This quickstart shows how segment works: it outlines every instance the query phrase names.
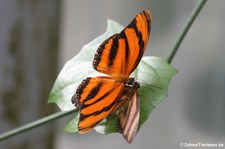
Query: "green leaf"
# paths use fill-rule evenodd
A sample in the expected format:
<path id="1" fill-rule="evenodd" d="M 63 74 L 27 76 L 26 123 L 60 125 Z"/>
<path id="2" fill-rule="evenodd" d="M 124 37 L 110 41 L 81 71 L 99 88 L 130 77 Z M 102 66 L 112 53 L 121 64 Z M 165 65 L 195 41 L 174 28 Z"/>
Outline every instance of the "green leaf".
<path id="1" fill-rule="evenodd" d="M 77 132 L 78 130 L 77 126 L 78 124 L 80 114 L 78 113 L 68 124 L 64 129 L 64 131 L 69 132 L 73 133 L 71 132 Z"/>
<path id="2" fill-rule="evenodd" d="M 172 77 L 173 76 L 177 73 L 176 69 L 175 69 L 164 60 L 160 58 L 156 57 L 143 57 L 143 58 L 140 64 L 137 68 L 136 70 L 139 75 L 140 73 L 140 75 L 137 79 L 146 84 L 140 87 L 139 94 L 141 97 L 141 105 L 139 126 L 141 126 L 142 125 L 144 121 L 146 121 L 148 117 L 156 106 L 164 99 L 167 97 L 168 93 L 168 86 Z M 156 75 L 155 77 L 156 79 L 158 75 L 159 80 L 155 79 L 155 81 L 151 80 L 152 77 L 150 73 L 145 73 L 143 70 L 149 69 L 150 67 L 155 70 Z M 142 80 L 145 78 L 144 82 Z M 140 68 L 143 67 L 142 69 Z"/>
<path id="3" fill-rule="evenodd" d="M 117 119 L 118 117 L 114 114 L 113 114 L 109 117 L 111 118 L 108 118 L 102 121 L 99 125 L 94 128 L 97 132 L 103 134 L 107 134 L 117 132 L 117 126 L 116 128 Z"/>
<path id="4" fill-rule="evenodd" d="M 71 102 L 71 98 L 75 92 L 79 84 L 87 77 L 91 77 L 103 75 L 92 68 L 92 63 L 94 55 L 98 47 L 104 40 L 108 38 L 112 35 L 119 32 L 124 28 L 119 24 L 110 20 L 108 22 L 107 29 L 105 33 L 83 47 L 80 52 L 73 58 L 67 62 L 61 71 L 56 80 L 52 90 L 49 96 L 48 103 L 56 103 L 62 111 L 67 111 L 75 108 Z M 130 76 L 133 77 L 141 84 L 141 86 L 138 92 L 141 99 L 140 107 L 140 117 L 139 128 L 148 117 L 155 107 L 167 96 L 168 92 L 168 86 L 171 79 L 173 75 L 175 75 L 177 71 L 163 59 L 155 57 L 151 57 L 143 57 L 137 68 L 135 70 Z M 117 116 L 113 114 L 109 118 L 102 121 L 95 129 L 98 133 L 106 134 L 110 133 L 117 132 L 116 125 Z M 79 115 L 78 113 L 72 121 L 66 126 L 65 131 L 70 132 L 77 132 L 77 124 L 79 119 Z"/>

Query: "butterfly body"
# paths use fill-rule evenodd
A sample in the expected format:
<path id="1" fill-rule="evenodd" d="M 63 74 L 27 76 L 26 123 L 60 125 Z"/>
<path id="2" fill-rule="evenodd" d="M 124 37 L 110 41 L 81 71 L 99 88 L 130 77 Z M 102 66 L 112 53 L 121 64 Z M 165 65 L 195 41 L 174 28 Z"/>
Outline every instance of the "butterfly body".
<path id="1" fill-rule="evenodd" d="M 100 72 L 101 72 L 109 76 L 100 76 L 92 78 L 85 78 L 77 89 L 76 92 L 72 98 L 72 102 L 80 111 L 80 116 L 78 126 L 78 131 L 82 134 L 92 130 L 97 125 L 108 116 L 115 112 L 118 116 L 117 124 L 119 133 L 120 131 L 129 144 L 132 142 L 137 132 L 140 114 L 140 99 L 138 95 L 138 89 L 140 86 L 138 82 L 135 82 L 134 78 L 129 77 L 139 63 L 144 53 L 150 35 L 151 23 L 151 15 L 148 10 L 144 10 L 135 17 L 128 26 L 119 33 L 113 35 L 104 41 L 98 48 L 93 61 L 93 68 Z"/>

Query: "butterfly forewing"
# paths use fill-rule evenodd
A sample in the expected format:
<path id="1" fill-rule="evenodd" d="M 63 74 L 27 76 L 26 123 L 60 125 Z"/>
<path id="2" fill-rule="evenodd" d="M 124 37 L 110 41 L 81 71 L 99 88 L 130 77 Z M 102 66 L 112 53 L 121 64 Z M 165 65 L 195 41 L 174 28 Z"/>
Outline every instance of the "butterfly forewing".
<path id="1" fill-rule="evenodd" d="M 112 36 L 101 44 L 98 49 L 95 55 L 93 63 L 93 66 L 96 70 L 112 76 L 114 78 L 123 76 L 128 77 L 136 67 L 140 61 L 143 55 L 148 42 L 149 37 L 151 28 L 151 15 L 149 11 L 147 10 L 142 11 L 144 12 L 139 13 L 127 27 L 118 34 L 116 34 Z"/>
<path id="2" fill-rule="evenodd" d="M 121 93 L 124 87 L 124 84 L 117 82 L 109 77 L 98 77 L 94 78 L 88 78 L 82 82 L 76 93 L 75 97 L 72 99 L 77 106 L 78 104 L 78 106 L 80 110 L 80 116 L 78 126 L 79 133 L 84 133 L 91 130 L 112 112 L 117 103 L 118 100 L 117 100 Z"/>

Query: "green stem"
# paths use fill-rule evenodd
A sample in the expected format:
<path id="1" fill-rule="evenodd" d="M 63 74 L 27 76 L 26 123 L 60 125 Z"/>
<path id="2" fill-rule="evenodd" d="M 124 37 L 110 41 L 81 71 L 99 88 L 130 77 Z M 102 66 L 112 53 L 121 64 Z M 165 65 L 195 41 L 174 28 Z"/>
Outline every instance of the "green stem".
<path id="1" fill-rule="evenodd" d="M 181 32 L 177 38 L 173 47 L 172 51 L 167 60 L 170 64 L 171 63 L 179 47 L 187 33 L 195 19 L 199 13 L 206 2 L 208 0 L 202 0 L 198 2 L 198 3 L 192 12 L 190 16 L 187 21 L 187 22 Z"/>
<path id="2" fill-rule="evenodd" d="M 47 116 L 43 118 L 30 123 L 23 126 L 17 128 L 13 130 L 7 132 L 0 135 L 0 141 L 1 141 L 16 135 L 29 130 L 45 124 L 54 120 L 58 119 L 62 117 L 78 111 L 77 109 L 73 109 L 73 110 L 65 112 L 60 112 Z"/>
<path id="3" fill-rule="evenodd" d="M 30 123 L 7 132 L 0 135 L 0 141 L 1 141 L 19 134 L 21 133 L 37 127 L 45 124 L 52 121 L 60 118 L 64 116 L 68 115 L 72 113 L 76 113 L 78 110 L 75 109 L 67 112 L 59 112 L 48 116 Z M 181 33 L 178 37 L 175 43 L 172 51 L 168 59 L 168 62 L 171 63 L 178 49 L 186 34 L 196 17 L 207 0 L 201 0 L 198 4 L 193 11 L 184 28 Z"/>

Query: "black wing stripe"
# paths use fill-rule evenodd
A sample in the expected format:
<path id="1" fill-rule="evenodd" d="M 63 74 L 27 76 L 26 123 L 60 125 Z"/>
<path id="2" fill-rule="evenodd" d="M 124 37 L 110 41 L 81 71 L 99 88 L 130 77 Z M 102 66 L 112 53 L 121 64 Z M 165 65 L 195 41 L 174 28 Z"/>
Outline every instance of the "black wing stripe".
<path id="1" fill-rule="evenodd" d="M 88 101 L 88 99 L 85 99 L 83 104 L 82 107 L 84 109 L 88 107 L 89 106 L 96 104 L 98 102 L 99 102 L 104 99 L 108 97 L 106 96 L 109 96 L 113 91 L 116 86 L 115 86 L 108 92 L 107 92 L 95 101 L 91 103 L 87 104 L 88 103 L 84 103 Z M 94 98 L 95 98 L 95 96 L 91 97 Z M 95 95 L 97 95 L 96 93 Z M 90 98 L 89 97 L 89 99 L 90 99 Z"/>
<path id="2" fill-rule="evenodd" d="M 105 107 L 98 111 L 94 111 L 93 113 L 87 114 L 85 115 L 81 113 L 80 116 L 80 121 L 84 120 L 86 118 L 94 115 L 98 115 L 101 114 L 101 113 L 109 110 L 116 104 L 117 100 L 114 100 L 111 104 Z"/>
<path id="3" fill-rule="evenodd" d="M 118 32 L 117 34 L 115 34 L 110 37 L 103 42 L 98 48 L 95 54 L 93 62 L 93 68 L 96 69 L 97 69 L 98 66 L 101 60 L 102 54 L 103 54 L 103 50 L 104 50 L 106 45 L 109 41 L 111 39 L 116 39 L 114 38 L 118 36 Z"/>
<path id="4" fill-rule="evenodd" d="M 118 50 L 118 36 L 117 36 L 113 39 L 113 43 L 109 51 L 110 51 L 109 55 L 108 59 L 109 57 L 108 67 L 111 67 L 113 64 L 114 60 L 116 57 Z"/>
<path id="5" fill-rule="evenodd" d="M 92 113 L 88 114 L 85 115 L 81 113 L 80 118 L 80 120 L 82 120 L 86 118 L 87 117 L 100 114 L 100 113 L 110 110 L 116 103 L 119 96 L 120 98 L 120 94 L 119 93 L 114 101 L 107 106 L 103 108 L 102 109 L 97 111 L 93 111 Z M 98 99 L 93 103 L 85 105 L 84 103 L 81 108 L 83 110 L 84 110 L 90 106 L 93 105 L 98 102 L 102 100 L 107 98 L 107 96 L 110 96 L 110 93 L 111 95 L 116 87 L 113 87 L 115 88 L 111 88 L 113 89 L 111 90 Z"/>
<path id="6" fill-rule="evenodd" d="M 127 65 L 130 54 L 129 49 L 130 51 L 129 46 L 129 45 L 127 37 L 125 34 L 125 32 L 121 32 L 120 34 L 120 38 L 124 39 L 125 43 L 125 62 Z"/>
<path id="7" fill-rule="evenodd" d="M 83 101 L 83 103 L 84 103 L 90 99 L 94 98 L 98 93 L 100 89 L 101 88 L 103 83 L 101 82 L 100 82 L 96 85 L 97 86 L 93 88 L 88 95 Z"/>

